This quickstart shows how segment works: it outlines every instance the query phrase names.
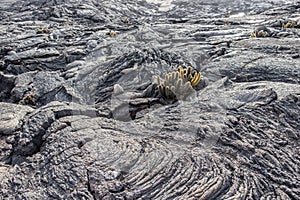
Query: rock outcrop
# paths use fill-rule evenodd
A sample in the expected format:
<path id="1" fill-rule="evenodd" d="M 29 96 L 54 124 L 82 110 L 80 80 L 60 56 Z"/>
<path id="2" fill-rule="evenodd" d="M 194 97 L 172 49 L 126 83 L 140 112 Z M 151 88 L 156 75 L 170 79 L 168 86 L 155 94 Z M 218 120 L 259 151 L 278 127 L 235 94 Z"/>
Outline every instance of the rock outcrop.
<path id="1" fill-rule="evenodd" d="M 300 150 L 299 146 L 300 124 L 300 1 L 212 1 L 208 2 L 194 1 L 87 1 L 83 0 L 29 1 L 11 1 L 3 0 L 0 9 L 0 199 L 274 199 L 298 199 L 300 195 Z M 156 82 L 157 78 L 177 69 L 179 65 L 191 66 L 202 73 L 202 79 L 195 88 L 195 96 L 185 101 L 167 102 L 160 96 Z"/>

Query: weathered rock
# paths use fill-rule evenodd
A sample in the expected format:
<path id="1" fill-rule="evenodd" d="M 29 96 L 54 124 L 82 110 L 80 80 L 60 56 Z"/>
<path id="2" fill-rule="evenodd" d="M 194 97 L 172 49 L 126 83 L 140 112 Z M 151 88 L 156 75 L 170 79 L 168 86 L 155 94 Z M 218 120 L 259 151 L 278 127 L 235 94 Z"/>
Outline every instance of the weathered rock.
<path id="1" fill-rule="evenodd" d="M 27 106 L 24 106 L 7 103 L 1 102 L 1 109 L 0 114 L 1 122 L 2 122 L 0 126 L 0 133 L 3 135 L 9 135 L 19 128 L 20 128 L 20 124 L 19 124 L 26 114 L 30 112 L 33 112 L 33 109 Z"/>
<path id="2" fill-rule="evenodd" d="M 299 153 L 300 123 L 300 49 L 299 36 L 300 2 L 290 1 L 271 1 L 265 2 L 220 0 L 207 2 L 179 0 L 171 1 L 85 1 L 14 1 L 1 1 L 0 31 L 0 199 L 223 199 L 298 199 L 300 195 Z M 195 89 L 195 96 L 187 101 L 177 101 L 169 105 L 161 98 L 157 89 L 156 77 L 177 69 L 179 64 L 190 65 L 202 73 L 203 78 Z M 251 37 L 252 32 L 263 25 L 269 32 L 263 37 Z"/>
<path id="3" fill-rule="evenodd" d="M 23 123 L 23 118 L 28 114 L 34 110 L 31 107 L 19 105 L 8 103 L 0 102 L 0 108 L 1 106 L 0 115 L 0 122 L 1 120 L 0 129 L 0 161 L 3 162 L 10 162 L 10 158 L 13 151 L 13 145 L 16 141 L 15 140 L 15 136 L 21 128 L 21 124 Z"/>
<path id="4" fill-rule="evenodd" d="M 5 101 L 9 102 L 11 101 L 11 97 L 10 95 L 11 91 L 14 87 L 15 86 L 14 84 L 16 77 L 12 75 L 8 75 L 4 74 L 0 71 L 0 83 L 1 81 L 0 88 L 0 101 Z"/>

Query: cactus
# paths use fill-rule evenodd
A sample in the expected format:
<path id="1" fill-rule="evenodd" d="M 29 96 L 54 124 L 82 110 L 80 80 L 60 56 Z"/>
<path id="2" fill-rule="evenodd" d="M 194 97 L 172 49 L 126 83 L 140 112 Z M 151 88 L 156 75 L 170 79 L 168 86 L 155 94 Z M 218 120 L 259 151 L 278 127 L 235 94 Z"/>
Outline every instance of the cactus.
<path id="1" fill-rule="evenodd" d="M 179 66 L 177 70 L 178 71 L 169 72 L 169 73 L 165 75 L 164 81 L 163 82 L 159 76 L 157 76 L 157 81 L 159 94 L 169 102 L 173 102 L 177 100 L 185 100 L 190 96 L 195 93 L 194 87 L 195 87 L 199 84 L 201 77 L 201 73 L 189 66 L 185 68 L 181 66 Z"/>

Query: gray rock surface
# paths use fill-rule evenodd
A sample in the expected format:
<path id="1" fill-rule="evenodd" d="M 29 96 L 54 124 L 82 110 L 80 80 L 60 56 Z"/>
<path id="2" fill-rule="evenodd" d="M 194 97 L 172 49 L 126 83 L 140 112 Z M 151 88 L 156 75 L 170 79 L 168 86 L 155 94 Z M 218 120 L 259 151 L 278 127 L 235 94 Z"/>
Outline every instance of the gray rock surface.
<path id="1" fill-rule="evenodd" d="M 300 1 L 295 1 L 191 1 L 185 0 L 163 1 L 90 1 L 78 0 L 34 1 L 0 0 L 0 193 L 0 199 L 300 199 L 300 147 Z M 178 101 L 169 105 L 158 94 L 156 78 L 176 69 L 178 65 L 190 65 L 202 73 L 203 78 L 195 89 L 197 94 L 187 101 Z M 265 37 L 250 37 L 252 32 L 264 26 L 268 33 Z M 298 22 L 292 27 L 284 28 L 283 24 L 290 21 Z"/>

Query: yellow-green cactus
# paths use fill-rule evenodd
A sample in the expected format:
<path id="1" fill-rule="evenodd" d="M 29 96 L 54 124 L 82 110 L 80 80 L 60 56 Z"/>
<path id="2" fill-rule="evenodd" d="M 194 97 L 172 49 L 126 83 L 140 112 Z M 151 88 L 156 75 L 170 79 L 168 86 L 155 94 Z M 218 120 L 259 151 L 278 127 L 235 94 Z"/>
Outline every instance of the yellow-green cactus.
<path id="1" fill-rule="evenodd" d="M 293 28 L 297 27 L 297 22 L 295 21 L 287 20 L 283 22 L 282 23 L 282 27 L 285 28 Z"/>
<path id="2" fill-rule="evenodd" d="M 178 69 L 178 71 L 182 79 L 184 79 L 185 83 L 187 81 L 189 81 L 193 87 L 197 86 L 200 81 L 201 77 L 201 73 L 194 69 L 190 66 L 189 66 L 185 69 L 181 66 L 179 66 Z"/>
<path id="3" fill-rule="evenodd" d="M 20 101 L 21 104 L 28 105 L 36 105 L 37 103 L 37 102 L 36 98 L 34 94 L 30 94 L 26 96 Z"/>
<path id="4" fill-rule="evenodd" d="M 129 19 L 127 18 L 123 18 L 121 21 L 124 23 L 129 24 L 131 23 Z"/>
<path id="5" fill-rule="evenodd" d="M 106 35 L 109 35 L 111 37 L 116 37 L 117 35 L 117 33 L 116 32 L 111 30 L 112 31 L 107 32 Z"/>
<path id="6" fill-rule="evenodd" d="M 164 81 L 163 82 L 159 76 L 157 78 L 158 88 L 160 95 L 169 101 L 173 102 L 177 100 L 184 100 L 189 96 L 196 92 L 195 91 L 193 87 L 197 86 L 200 81 L 201 77 L 201 73 L 191 67 L 184 68 L 181 66 L 179 66 L 177 71 L 174 71 L 169 73 L 165 75 Z"/>
<path id="7" fill-rule="evenodd" d="M 251 37 L 265 37 L 269 36 L 269 33 L 263 30 L 258 30 L 260 31 L 254 31 L 251 33 Z"/>
<path id="8" fill-rule="evenodd" d="M 264 26 L 261 26 L 259 27 L 251 33 L 251 37 L 271 37 L 272 33 L 271 32 L 269 28 L 268 30 L 268 28 Z"/>
<path id="9" fill-rule="evenodd" d="M 47 28 L 40 28 L 35 32 L 38 34 L 47 34 L 51 33 L 51 29 L 50 29 L 46 27 Z"/>

